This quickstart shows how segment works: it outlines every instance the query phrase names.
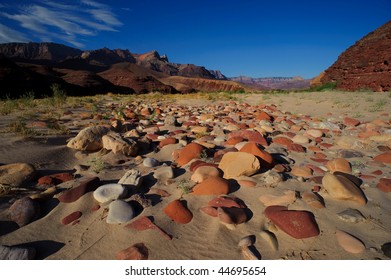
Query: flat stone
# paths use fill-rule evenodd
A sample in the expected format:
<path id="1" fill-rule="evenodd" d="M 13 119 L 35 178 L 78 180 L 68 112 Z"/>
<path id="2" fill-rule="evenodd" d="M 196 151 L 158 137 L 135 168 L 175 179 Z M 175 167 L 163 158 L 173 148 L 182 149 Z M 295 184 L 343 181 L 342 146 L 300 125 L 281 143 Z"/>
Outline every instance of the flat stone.
<path id="1" fill-rule="evenodd" d="M 209 177 L 203 181 L 195 186 L 192 190 L 192 194 L 195 195 L 224 195 L 229 193 L 230 191 L 229 184 L 228 180 L 225 179 L 220 177 Z"/>
<path id="2" fill-rule="evenodd" d="M 391 179 L 387 178 L 381 178 L 378 183 L 377 186 L 377 188 L 383 192 L 387 192 L 385 193 L 391 192 Z"/>
<path id="3" fill-rule="evenodd" d="M 225 143 L 226 146 L 232 146 L 242 142 L 244 142 L 245 139 L 243 137 L 237 136 L 236 136 L 229 138 Z"/>
<path id="4" fill-rule="evenodd" d="M 176 144 L 177 143 L 177 139 L 172 137 L 170 137 L 165 139 L 164 139 L 159 142 L 159 147 L 162 148 L 165 146 L 172 144 Z"/>
<path id="5" fill-rule="evenodd" d="M 139 170 L 135 169 L 130 169 L 124 174 L 118 182 L 118 184 L 124 185 L 127 186 L 135 186 L 136 188 L 140 186 L 142 182 L 142 178 L 141 173 Z"/>
<path id="6" fill-rule="evenodd" d="M 298 177 L 308 178 L 311 177 L 313 172 L 311 168 L 303 166 L 304 167 L 298 166 L 292 166 L 291 169 L 291 174 Z"/>
<path id="7" fill-rule="evenodd" d="M 240 208 L 246 208 L 246 207 L 243 202 L 234 197 L 224 196 L 219 196 L 214 198 L 208 202 L 208 206 L 219 208 L 217 207 L 224 207 L 229 208 L 233 207 Z"/>
<path id="8" fill-rule="evenodd" d="M 137 142 L 129 138 L 125 138 L 120 135 L 119 133 L 111 132 L 101 137 L 103 138 L 102 139 L 102 144 L 104 149 L 110 150 L 114 153 L 120 153 L 127 156 L 133 156 L 131 157 L 137 156 L 138 153 L 140 149 L 140 147 Z"/>
<path id="9" fill-rule="evenodd" d="M 322 184 L 324 188 L 332 198 L 339 200 L 343 200 L 352 201 L 356 202 L 361 205 L 365 205 L 367 200 L 361 189 L 348 179 L 346 177 L 334 175 L 326 172 L 322 180 Z"/>
<path id="10" fill-rule="evenodd" d="M 323 132 L 320 130 L 315 129 L 311 129 L 306 131 L 306 135 L 307 135 L 314 138 L 318 138 L 323 136 Z"/>
<path id="11" fill-rule="evenodd" d="M 9 164 L 0 166 L 0 184 L 5 186 L 14 187 L 20 187 L 34 179 L 36 172 L 35 168 L 31 165 L 26 163 L 13 163 Z"/>
<path id="12" fill-rule="evenodd" d="M 343 121 L 343 122 L 346 126 L 350 126 L 353 127 L 358 126 L 361 122 L 359 120 L 347 117 L 345 117 Z"/>
<path id="13" fill-rule="evenodd" d="M 78 211 L 76 211 L 68 215 L 61 220 L 61 222 L 63 225 L 67 225 L 77 220 L 82 216 L 82 212 Z"/>
<path id="14" fill-rule="evenodd" d="M 352 171 L 350 163 L 345 159 L 343 158 L 335 158 L 337 159 L 333 159 L 327 162 L 326 166 L 330 173 L 332 173 L 332 174 L 337 171 L 345 173 L 351 174 Z"/>
<path id="15" fill-rule="evenodd" d="M 365 222 L 366 220 L 365 216 L 358 210 L 356 209 L 348 208 L 348 209 L 341 212 L 337 214 L 338 218 L 346 222 L 355 223 Z"/>
<path id="16" fill-rule="evenodd" d="M 344 149 L 362 150 L 365 148 L 363 143 L 358 139 L 356 137 L 350 136 L 342 136 L 338 138 L 337 138 L 335 142 L 336 145 L 341 148 Z"/>
<path id="17" fill-rule="evenodd" d="M 161 164 L 160 163 L 160 162 L 154 158 L 153 158 L 148 157 L 143 160 L 143 164 L 145 167 L 149 167 L 150 168 L 155 167 Z"/>
<path id="18" fill-rule="evenodd" d="M 347 149 L 342 149 L 344 150 L 339 150 L 337 154 L 338 156 L 339 157 L 347 159 L 352 158 L 360 158 L 364 157 L 364 154 L 358 151 Z"/>
<path id="19" fill-rule="evenodd" d="M 116 184 L 112 183 L 114 184 L 106 184 L 99 187 L 93 192 L 93 195 L 96 201 L 100 203 L 104 203 L 109 202 L 109 201 L 118 199 L 123 198 L 127 195 L 127 189 L 123 186 L 120 184 Z"/>
<path id="20" fill-rule="evenodd" d="M 249 153 L 257 157 L 260 162 L 261 166 L 261 167 L 269 169 L 274 167 L 274 161 L 272 155 L 267 152 L 263 150 L 262 150 L 260 145 L 254 142 L 247 142 L 240 150 L 240 152 L 244 152 Z"/>
<path id="21" fill-rule="evenodd" d="M 363 242 L 356 237 L 346 232 L 340 230 L 336 230 L 336 237 L 339 245 L 346 251 L 353 254 L 357 254 L 361 253 L 365 251 L 365 246 Z"/>
<path id="22" fill-rule="evenodd" d="M 171 166 L 163 166 L 159 168 L 155 170 L 154 169 L 153 177 L 158 180 L 166 180 L 174 178 L 174 174 L 173 170 Z"/>
<path id="23" fill-rule="evenodd" d="M 59 173 L 55 174 L 44 176 L 38 179 L 38 185 L 45 186 L 57 185 L 74 179 L 73 175 L 69 173 Z"/>
<path id="24" fill-rule="evenodd" d="M 306 211 L 294 210 L 288 210 L 288 208 L 284 206 L 268 206 L 265 210 L 266 217 L 270 219 L 277 227 L 286 233 L 294 238 L 299 239 L 308 238 L 318 236 L 320 232 L 314 216 L 311 212 Z"/>
<path id="25" fill-rule="evenodd" d="M 293 143 L 300 144 L 306 144 L 310 142 L 310 139 L 307 137 L 303 135 L 298 135 L 300 134 L 296 135 L 292 138 Z"/>
<path id="26" fill-rule="evenodd" d="M 379 162 L 387 164 L 391 164 L 391 152 L 387 152 L 380 154 L 373 158 L 373 160 Z"/>
<path id="27" fill-rule="evenodd" d="M 295 143 L 292 143 L 287 146 L 288 151 L 292 152 L 305 153 L 306 151 L 304 147 L 299 144 Z"/>
<path id="28" fill-rule="evenodd" d="M 233 178 L 241 176 L 250 176 L 256 173 L 260 170 L 260 163 L 258 159 L 253 155 L 248 153 L 242 152 L 227 152 L 222 158 L 219 164 L 219 168 L 224 172 L 224 178 Z"/>
<path id="29" fill-rule="evenodd" d="M 79 150 L 88 151 L 95 151 L 99 150 L 103 148 L 102 137 L 107 134 L 110 130 L 110 128 L 105 126 L 98 125 L 98 126 L 87 127 L 80 131 L 76 137 L 72 139 L 67 143 L 67 147 Z"/>
<path id="30" fill-rule="evenodd" d="M 76 201 L 87 192 L 95 191 L 97 187 L 99 187 L 100 183 L 100 179 L 97 177 L 94 177 L 87 179 L 82 182 L 76 187 L 70 189 L 63 192 L 58 198 L 59 201 L 65 203 L 71 203 Z"/>
<path id="31" fill-rule="evenodd" d="M 195 170 L 191 177 L 191 180 L 197 183 L 200 183 L 210 177 L 220 177 L 221 173 L 220 170 L 215 167 L 211 166 L 201 166 Z"/>
<path id="32" fill-rule="evenodd" d="M 278 145 L 288 146 L 292 144 L 293 142 L 292 140 L 286 137 L 279 136 L 274 138 L 273 139 L 273 143 L 280 144 Z"/>
<path id="33" fill-rule="evenodd" d="M 135 215 L 133 207 L 128 203 L 122 200 L 116 200 L 112 202 L 111 202 L 109 206 L 109 209 L 106 221 L 109 224 L 118 224 L 125 223 L 131 220 L 134 216 Z"/>
<path id="34" fill-rule="evenodd" d="M 116 254 L 116 259 L 119 260 L 148 260 L 149 252 L 148 248 L 143 244 L 145 243 L 137 243 L 130 247 L 120 251 Z"/>
<path id="35" fill-rule="evenodd" d="M 170 219 L 179 224 L 186 224 L 192 221 L 193 216 L 189 209 L 184 205 L 184 201 L 178 200 L 179 199 L 171 201 L 164 209 L 164 212 Z"/>
<path id="36" fill-rule="evenodd" d="M 263 205 L 267 206 L 276 205 L 287 206 L 295 202 L 296 198 L 296 193 L 297 192 L 288 190 L 284 192 L 284 195 L 277 195 L 265 194 L 260 196 L 259 199 Z"/>
<path id="37" fill-rule="evenodd" d="M 26 248 L 15 246 L 10 246 L 0 245 L 0 260 L 32 260 L 36 257 L 36 252 L 35 248 L 29 247 L 30 248 Z"/>
<path id="38" fill-rule="evenodd" d="M 196 143 L 191 143 L 180 149 L 174 156 L 173 154 L 173 159 L 179 166 L 183 166 L 190 162 L 193 158 L 194 159 L 200 158 L 201 154 L 204 150 L 205 149 L 203 146 Z"/>
<path id="39" fill-rule="evenodd" d="M 311 208 L 316 209 L 320 209 L 325 208 L 324 202 L 322 198 L 318 194 L 311 191 L 306 191 L 301 194 L 302 198 Z"/>
<path id="40" fill-rule="evenodd" d="M 21 227 L 30 223 L 39 218 L 40 213 L 41 211 L 40 206 L 38 202 L 28 197 L 24 197 L 22 198 L 17 200 L 12 204 L 8 210 L 9 216 L 11 220 L 15 222 Z"/>

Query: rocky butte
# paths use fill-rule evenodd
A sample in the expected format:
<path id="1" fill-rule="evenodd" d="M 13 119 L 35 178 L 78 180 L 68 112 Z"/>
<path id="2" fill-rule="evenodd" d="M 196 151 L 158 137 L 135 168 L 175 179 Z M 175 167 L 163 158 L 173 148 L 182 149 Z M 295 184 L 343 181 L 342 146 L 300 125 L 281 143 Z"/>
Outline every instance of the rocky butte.
<path id="1" fill-rule="evenodd" d="M 350 47 L 340 55 L 335 63 L 316 78 L 317 82 L 321 84 L 332 83 L 336 83 L 337 88 L 351 91 L 365 89 L 382 92 L 383 91 L 391 91 L 391 20 L 374 31 L 369 33 Z"/>

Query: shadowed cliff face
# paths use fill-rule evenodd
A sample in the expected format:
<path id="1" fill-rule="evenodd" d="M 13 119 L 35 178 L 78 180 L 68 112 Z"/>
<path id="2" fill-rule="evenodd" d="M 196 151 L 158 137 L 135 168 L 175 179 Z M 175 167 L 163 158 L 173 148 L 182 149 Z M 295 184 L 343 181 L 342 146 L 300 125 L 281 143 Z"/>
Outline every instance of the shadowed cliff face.
<path id="1" fill-rule="evenodd" d="M 169 62 L 167 56 L 160 56 L 156 50 L 143 54 L 135 54 L 127 50 L 116 49 L 112 50 L 105 48 L 88 51 L 83 51 L 60 44 L 50 43 L 8 43 L 0 45 L 0 98 L 8 97 L 16 97 L 24 94 L 29 91 L 34 91 L 37 96 L 51 95 L 50 85 L 57 82 L 72 95 L 78 95 L 99 94 L 108 92 L 121 93 L 144 93 L 154 91 L 169 93 L 201 91 L 231 91 L 244 90 L 243 86 L 236 83 L 231 84 L 220 80 L 224 76 L 218 71 L 210 71 L 201 66 L 197 66 L 193 64 L 179 64 Z M 166 79 L 174 76 L 180 78 L 178 81 Z M 192 78 L 199 79 L 196 83 Z"/>
<path id="2" fill-rule="evenodd" d="M 391 20 L 390 21 L 367 35 L 343 52 L 335 63 L 325 71 L 324 75 L 320 79 L 322 84 L 333 82 L 337 82 L 337 88 L 348 90 L 370 89 L 376 91 L 391 91 Z"/>

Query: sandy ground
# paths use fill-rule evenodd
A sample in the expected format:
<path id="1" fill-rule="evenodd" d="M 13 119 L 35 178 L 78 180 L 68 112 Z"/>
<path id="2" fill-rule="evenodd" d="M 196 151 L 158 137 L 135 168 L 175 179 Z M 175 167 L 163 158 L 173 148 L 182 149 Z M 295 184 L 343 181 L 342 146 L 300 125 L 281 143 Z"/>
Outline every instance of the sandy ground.
<path id="1" fill-rule="evenodd" d="M 190 182 L 191 172 L 182 169 L 174 179 L 166 184 L 145 180 L 145 190 L 160 188 L 170 193 L 170 197 L 160 197 L 150 194 L 153 203 L 152 207 L 145 208 L 139 216 L 153 217 L 153 222 L 171 236 L 172 240 L 168 241 L 160 234 L 154 230 L 138 231 L 127 228 L 123 225 L 112 225 L 105 222 L 107 211 L 103 205 L 97 212 L 91 209 L 96 203 L 91 193 L 87 193 L 74 203 L 58 203 L 55 198 L 42 205 L 43 213 L 41 218 L 20 228 L 8 218 L 7 209 L 18 198 L 37 191 L 33 183 L 23 190 L 0 196 L 0 245 L 13 245 L 32 246 L 37 248 L 37 259 L 115 259 L 116 253 L 137 243 L 144 243 L 149 251 L 149 259 L 240 259 L 244 258 L 237 244 L 242 237 L 252 235 L 256 237 L 255 248 L 263 259 L 387 259 L 380 250 L 381 245 L 391 241 L 391 212 L 390 193 L 382 193 L 375 187 L 378 177 L 364 182 L 364 190 L 369 202 L 363 206 L 358 206 L 352 202 L 336 202 L 325 197 L 326 209 L 310 209 L 300 198 L 288 208 L 311 210 L 315 216 L 321 231 L 320 235 L 314 238 L 297 240 L 280 231 L 275 232 L 279 245 L 277 252 L 259 235 L 260 230 L 270 226 L 263 212 L 265 207 L 257 198 L 263 194 L 279 195 L 288 189 L 300 192 L 310 189 L 316 184 L 310 181 L 301 182 L 295 179 L 288 180 L 279 184 L 277 188 L 256 188 L 242 187 L 231 194 L 244 201 L 252 213 L 252 217 L 248 222 L 238 225 L 233 230 L 220 223 L 218 219 L 212 218 L 199 211 L 213 197 L 184 194 L 178 187 L 179 182 Z M 243 94 L 231 96 L 239 102 L 245 102 L 251 105 L 275 104 L 281 112 L 288 112 L 299 117 L 307 115 L 323 120 L 341 121 L 343 117 L 348 116 L 364 122 L 380 119 L 389 122 L 391 109 L 391 98 L 389 93 L 365 93 L 321 92 L 323 93 L 259 94 Z M 100 123 L 101 121 L 89 119 L 75 119 L 63 121 L 63 125 L 69 126 L 74 135 L 61 136 L 57 135 L 35 137 L 28 139 L 18 134 L 7 132 L 5 128 L 22 112 L 15 112 L 9 115 L 0 116 L 1 139 L 0 152 L 0 164 L 19 162 L 25 162 L 33 164 L 41 175 L 63 172 L 72 172 L 75 164 L 87 164 L 94 155 L 79 161 L 75 156 L 76 151 L 66 147 L 66 140 L 75 135 L 78 130 L 90 123 Z M 154 169 L 144 167 L 140 161 L 130 158 L 124 163 L 103 170 L 97 174 L 103 183 L 116 182 L 128 168 L 138 168 L 146 178 Z M 176 224 L 163 213 L 163 209 L 170 201 L 181 197 L 186 200 L 188 207 L 193 214 L 193 220 L 187 225 Z M 359 254 L 352 254 L 344 251 L 333 237 L 337 228 L 352 233 L 365 243 L 366 250 Z M 365 222 L 355 224 L 342 221 L 335 214 L 350 208 L 358 209 L 367 218 Z M 196 108 L 221 102 L 183 97 L 176 99 L 174 105 L 192 106 Z M 163 161 L 171 161 L 171 153 L 178 147 L 172 146 L 155 153 L 146 154 L 142 157 L 150 156 Z M 60 223 L 61 219 L 74 211 L 81 211 L 83 215 L 78 224 L 65 226 Z M 383 171 L 382 177 L 391 177 L 390 165 L 380 166 L 367 166 L 365 170 L 366 174 L 379 169 Z M 290 155 L 297 165 L 305 164 L 308 160 L 307 154 L 295 154 Z M 108 96 L 103 98 L 102 104 L 117 103 L 122 101 Z M 80 178 L 70 183 L 64 183 L 63 189 L 74 186 L 84 178 Z M 324 151 L 331 158 L 336 157 L 337 150 Z M 83 112 L 86 108 L 69 108 L 72 111 Z M 375 152 L 371 150 L 365 155 L 369 157 L 375 156 Z M 61 108 L 65 112 L 68 108 Z"/>

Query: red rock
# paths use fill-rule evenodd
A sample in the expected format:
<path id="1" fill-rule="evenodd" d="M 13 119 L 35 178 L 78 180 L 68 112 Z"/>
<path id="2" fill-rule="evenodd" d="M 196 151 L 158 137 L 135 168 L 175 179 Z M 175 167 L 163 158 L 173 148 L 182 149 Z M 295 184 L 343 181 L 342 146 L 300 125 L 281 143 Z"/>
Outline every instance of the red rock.
<path id="1" fill-rule="evenodd" d="M 377 188 L 381 190 L 383 192 L 391 192 L 391 179 L 387 178 L 381 178 L 378 183 L 377 186 Z"/>
<path id="2" fill-rule="evenodd" d="M 287 147 L 289 152 L 290 151 L 302 153 L 305 153 L 305 148 L 299 144 L 293 143 L 291 145 L 290 143 Z"/>
<path id="3" fill-rule="evenodd" d="M 308 167 L 314 171 L 315 172 L 320 174 L 324 174 L 325 172 L 325 171 L 317 166 L 310 164 L 306 164 L 306 167 Z"/>
<path id="4" fill-rule="evenodd" d="M 309 146 L 308 145 L 307 150 L 310 150 L 314 152 L 321 152 L 322 150 L 322 149 L 316 146 Z"/>
<path id="5" fill-rule="evenodd" d="M 237 136 L 239 136 L 245 139 L 247 139 L 247 141 L 255 142 L 262 145 L 263 146 L 268 146 L 268 144 L 264 136 L 257 131 L 245 130 L 240 130 L 238 131 L 234 131 L 229 134 L 229 138 Z"/>
<path id="6" fill-rule="evenodd" d="M 120 251 L 116 254 L 116 259 L 119 260 L 147 260 L 149 255 L 149 253 L 148 248 L 143 244 L 145 243 L 137 243 L 130 247 Z"/>
<path id="7" fill-rule="evenodd" d="M 236 137 L 232 137 L 227 140 L 225 144 L 226 145 L 236 145 L 236 144 L 244 141 L 245 140 L 244 138 L 239 136 L 234 136 Z"/>
<path id="8" fill-rule="evenodd" d="M 78 211 L 76 211 L 72 213 L 62 219 L 61 222 L 64 225 L 66 225 L 71 223 L 77 220 L 82 216 L 82 212 Z"/>
<path id="9" fill-rule="evenodd" d="M 170 236 L 159 227 L 151 221 L 148 217 L 144 216 L 141 217 L 125 226 L 127 228 L 133 229 L 138 231 L 151 230 L 155 230 L 162 234 L 165 239 L 170 240 L 172 239 L 171 236 Z"/>
<path id="10" fill-rule="evenodd" d="M 259 113 L 255 114 L 255 119 L 258 120 L 263 120 L 272 121 L 273 119 L 274 118 L 266 113 L 267 112 L 262 111 Z"/>
<path id="11" fill-rule="evenodd" d="M 235 198 L 231 197 L 224 196 L 220 196 L 218 197 L 217 197 L 208 202 L 208 206 L 216 207 L 224 207 L 228 208 L 233 207 L 242 208 L 246 208 L 246 207 L 242 202 Z"/>
<path id="12" fill-rule="evenodd" d="M 320 163 L 327 163 L 329 160 L 328 159 L 314 158 L 310 158 L 312 161 Z"/>
<path id="13" fill-rule="evenodd" d="M 93 211 L 98 211 L 99 210 L 101 206 L 97 203 L 93 205 L 91 209 Z"/>
<path id="14" fill-rule="evenodd" d="M 327 149 L 328 149 L 332 147 L 333 147 L 333 145 L 328 143 L 322 143 L 319 145 Z"/>
<path id="15" fill-rule="evenodd" d="M 314 158 L 323 159 L 327 158 L 327 157 L 324 153 L 318 152 L 316 152 L 314 156 L 316 157 Z"/>
<path id="16" fill-rule="evenodd" d="M 78 186 L 65 191 L 65 192 L 58 197 L 58 201 L 65 203 L 71 203 L 77 200 L 86 193 L 88 192 L 95 191 L 100 185 L 100 180 L 98 177 L 94 177 L 86 180 L 82 182 Z"/>
<path id="17" fill-rule="evenodd" d="M 69 173 L 57 173 L 59 174 L 55 174 L 44 176 L 38 179 L 38 184 L 41 185 L 57 185 L 74 179 L 73 175 Z"/>
<path id="18" fill-rule="evenodd" d="M 390 164 L 391 162 L 391 152 L 387 152 L 383 153 L 379 155 L 378 155 L 372 160 L 377 161 L 383 163 Z"/>
<path id="19" fill-rule="evenodd" d="M 229 187 L 229 183 L 226 179 L 218 177 L 209 177 L 209 178 L 198 184 L 192 189 L 192 194 L 195 195 L 224 195 L 228 194 L 230 190 Z"/>
<path id="20" fill-rule="evenodd" d="M 294 143 L 293 142 L 290 138 L 285 137 L 280 136 L 278 137 L 273 138 L 273 143 L 280 144 L 278 145 L 288 146 Z"/>
<path id="21" fill-rule="evenodd" d="M 180 166 L 184 166 L 185 165 L 193 159 L 200 158 L 200 156 L 204 148 L 203 146 L 193 142 L 180 149 L 178 153 L 178 157 L 174 159 L 176 163 Z"/>
<path id="22" fill-rule="evenodd" d="M 190 222 L 192 220 L 193 216 L 191 212 L 184 205 L 182 201 L 178 200 L 174 200 L 168 204 L 163 210 L 165 214 L 175 222 L 179 224 L 186 224 Z"/>
<path id="23" fill-rule="evenodd" d="M 175 144 L 177 143 L 177 139 L 173 138 L 174 137 L 170 137 L 165 139 L 164 139 L 160 141 L 159 146 L 161 148 L 162 148 L 167 145 L 171 144 Z"/>
<path id="24" fill-rule="evenodd" d="M 35 221 L 40 215 L 41 210 L 40 205 L 37 201 L 34 200 L 29 197 L 25 197 L 18 199 L 12 204 L 8 210 L 8 212 L 10 220 L 14 221 L 15 222 L 21 227 L 30 223 L 31 222 Z"/>
<path id="25" fill-rule="evenodd" d="M 266 217 L 270 219 L 276 226 L 289 235 L 297 239 L 310 238 L 319 235 L 320 233 L 318 226 L 314 217 L 312 213 L 307 211 L 292 210 L 288 210 L 288 208 L 283 206 L 270 206 L 265 209 L 265 213 Z"/>
<path id="26" fill-rule="evenodd" d="M 361 174 L 358 176 L 362 179 L 367 180 L 371 180 L 376 178 L 376 176 Z"/>
<path id="27" fill-rule="evenodd" d="M 372 174 L 377 175 L 381 175 L 384 173 L 380 170 L 375 170 L 377 171 L 373 171 Z"/>
<path id="28" fill-rule="evenodd" d="M 258 144 L 254 142 L 250 142 L 246 144 L 240 149 L 240 152 L 244 152 L 252 154 L 257 157 L 260 162 L 261 166 L 261 167 L 268 168 L 268 169 L 273 168 L 274 164 L 273 158 L 272 157 L 269 153 L 265 151 L 260 148 L 259 144 Z"/>
<path id="29" fill-rule="evenodd" d="M 155 134 L 149 134 L 151 133 L 147 134 L 146 133 L 146 138 L 147 138 L 153 141 L 158 139 L 159 135 Z"/>
<path id="30" fill-rule="evenodd" d="M 198 168 L 202 166 L 209 166 L 218 168 L 218 165 L 217 164 L 209 163 L 199 160 L 195 160 L 197 161 L 193 161 L 190 165 L 189 170 L 191 172 L 193 172 Z"/>
<path id="31" fill-rule="evenodd" d="M 347 126 L 352 126 L 354 127 L 359 125 L 360 123 L 360 121 L 359 120 L 347 117 L 345 117 L 343 121 L 343 123 Z"/>

